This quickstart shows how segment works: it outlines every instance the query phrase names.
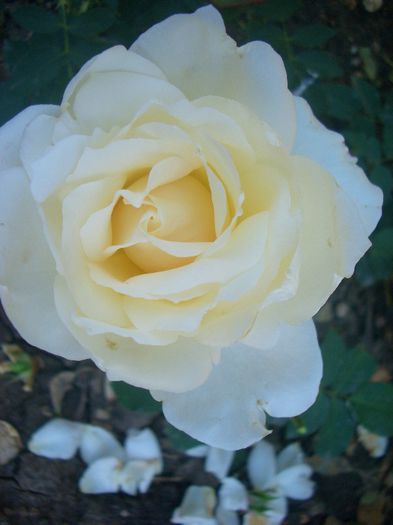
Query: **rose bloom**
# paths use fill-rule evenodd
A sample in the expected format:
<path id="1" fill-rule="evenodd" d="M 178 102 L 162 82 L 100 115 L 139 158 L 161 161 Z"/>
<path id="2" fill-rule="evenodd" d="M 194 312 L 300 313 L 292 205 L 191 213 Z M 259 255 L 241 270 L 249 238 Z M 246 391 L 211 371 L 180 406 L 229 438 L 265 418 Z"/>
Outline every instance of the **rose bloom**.
<path id="1" fill-rule="evenodd" d="M 380 218 L 382 195 L 348 153 L 341 136 L 330 131 L 315 119 L 307 103 L 289 93 L 283 61 L 267 43 L 253 42 L 239 48 L 226 34 L 221 16 L 213 7 L 205 7 L 190 15 L 174 15 L 143 33 L 129 50 L 117 45 L 90 60 L 69 83 L 60 106 L 31 106 L 0 129 L 0 277 L 2 304 L 11 321 L 28 343 L 69 359 L 91 359 L 113 379 L 151 390 L 155 399 L 162 400 L 165 417 L 174 425 L 211 446 L 232 450 L 247 446 L 266 435 L 265 412 L 277 417 L 294 416 L 306 410 L 316 398 L 322 371 L 321 355 L 312 318 L 344 277 L 352 275 L 356 263 L 370 246 L 368 238 Z"/>

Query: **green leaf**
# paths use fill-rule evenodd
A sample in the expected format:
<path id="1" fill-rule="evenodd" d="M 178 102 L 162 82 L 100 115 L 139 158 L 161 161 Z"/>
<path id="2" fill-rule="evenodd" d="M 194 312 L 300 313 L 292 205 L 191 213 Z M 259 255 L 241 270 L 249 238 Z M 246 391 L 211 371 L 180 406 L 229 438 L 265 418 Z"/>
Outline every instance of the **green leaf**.
<path id="1" fill-rule="evenodd" d="M 174 449 L 183 452 L 191 448 L 202 444 L 190 436 L 174 427 L 166 422 L 164 431 Z"/>
<path id="2" fill-rule="evenodd" d="M 342 367 L 345 366 L 347 358 L 347 352 L 345 344 L 343 340 L 336 331 L 330 330 L 326 336 L 321 346 L 322 355 L 324 367 L 322 382 L 321 384 L 325 387 L 333 387 Z"/>
<path id="3" fill-rule="evenodd" d="M 161 411 L 161 404 L 153 399 L 148 390 L 132 386 L 122 382 L 112 382 L 111 385 L 114 392 L 119 402 L 130 410 L 135 410 L 149 412 L 157 412 Z"/>
<path id="4" fill-rule="evenodd" d="M 380 143 L 375 136 L 370 136 L 362 132 L 352 131 L 344 131 L 345 137 L 350 147 L 351 152 L 361 159 L 365 159 L 367 163 L 374 165 L 378 165 L 381 161 L 381 148 Z"/>
<path id="5" fill-rule="evenodd" d="M 322 393 L 319 393 L 316 402 L 305 412 L 299 416 L 291 419 L 288 423 L 286 430 L 286 439 L 293 439 L 312 434 L 320 428 L 324 423 L 328 415 L 330 405 L 330 401 L 328 397 Z"/>
<path id="6" fill-rule="evenodd" d="M 328 26 L 321 24 L 313 24 L 305 26 L 301 26 L 293 33 L 292 37 L 294 42 L 299 45 L 303 47 L 318 47 L 322 46 L 331 38 L 335 35 L 336 31 Z"/>
<path id="7" fill-rule="evenodd" d="M 284 22 L 290 19 L 302 6 L 301 0 L 265 0 L 261 6 L 259 6 L 258 13 L 270 21 L 275 21 Z"/>
<path id="8" fill-rule="evenodd" d="M 354 96 L 352 88 L 346 85 L 335 83 L 326 83 L 322 85 L 327 104 L 326 109 L 326 113 L 331 116 L 341 120 L 351 121 L 360 108 L 360 104 Z"/>
<path id="9" fill-rule="evenodd" d="M 352 83 L 355 94 L 362 106 L 365 112 L 370 116 L 374 118 L 380 113 L 381 109 L 381 105 L 380 96 L 378 90 L 369 82 L 363 79 L 352 77 Z"/>
<path id="10" fill-rule="evenodd" d="M 382 435 L 390 436 L 393 435 L 393 385 L 386 383 L 369 383 L 360 388 L 350 400 L 352 406 L 360 423 L 372 432 Z"/>
<path id="11" fill-rule="evenodd" d="M 342 395 L 348 395 L 353 393 L 362 385 L 366 383 L 377 368 L 377 363 L 374 357 L 369 353 L 359 348 L 355 348 L 347 351 L 346 358 L 343 365 L 340 368 L 335 378 L 333 387 L 335 394 Z"/>
<path id="12" fill-rule="evenodd" d="M 393 186 L 393 173 L 389 169 L 384 166 L 379 166 L 370 172 L 370 177 L 371 181 L 375 184 L 381 188 L 384 194 L 384 205 L 385 205 L 392 200 Z"/>
<path id="13" fill-rule="evenodd" d="M 383 141 L 384 155 L 386 156 L 387 160 L 393 160 L 393 120 L 389 122 L 388 122 L 384 125 L 383 132 Z"/>
<path id="14" fill-rule="evenodd" d="M 333 78 L 341 76 L 343 72 L 335 56 L 328 52 L 324 51 L 305 51 L 298 54 L 298 58 L 309 72 L 317 74 L 324 78 Z"/>
<path id="15" fill-rule="evenodd" d="M 317 454 L 325 456 L 335 456 L 340 454 L 345 451 L 349 444 L 353 435 L 355 424 L 350 412 L 343 401 L 336 399 L 332 399 L 330 405 L 327 417 L 325 422 L 316 435 L 314 439 L 314 449 Z"/>
<path id="16" fill-rule="evenodd" d="M 73 16 L 69 18 L 69 31 L 71 33 L 84 38 L 88 38 L 102 33 L 111 27 L 115 20 L 115 12 L 110 9 L 102 7 L 98 7 L 88 10 L 87 12 L 77 16 Z"/>
<path id="17" fill-rule="evenodd" d="M 61 23 L 59 16 L 51 11 L 34 5 L 24 5 L 17 8 L 12 14 L 13 17 L 19 25 L 33 32 L 47 34 L 55 32 L 60 29 Z"/>
<path id="18" fill-rule="evenodd" d="M 369 256 L 369 260 L 372 272 L 377 280 L 383 280 L 389 277 L 393 271 L 393 228 L 389 227 L 379 231 L 377 231 L 373 238 L 373 244 Z"/>

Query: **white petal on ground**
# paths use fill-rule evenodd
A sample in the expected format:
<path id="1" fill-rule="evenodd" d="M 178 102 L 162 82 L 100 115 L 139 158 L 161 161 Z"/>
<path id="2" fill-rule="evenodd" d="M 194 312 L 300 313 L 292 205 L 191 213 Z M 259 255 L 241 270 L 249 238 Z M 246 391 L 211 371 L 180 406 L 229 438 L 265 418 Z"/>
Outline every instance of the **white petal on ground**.
<path id="1" fill-rule="evenodd" d="M 298 442 L 296 442 L 289 445 L 282 450 L 277 456 L 277 468 L 278 472 L 290 467 L 298 465 L 303 464 L 305 456 Z"/>
<path id="2" fill-rule="evenodd" d="M 223 479 L 222 484 L 219 490 L 219 498 L 220 506 L 227 510 L 232 511 L 244 511 L 248 509 L 249 505 L 249 500 L 247 491 L 244 485 L 237 479 L 228 477 L 228 478 Z"/>
<path id="3" fill-rule="evenodd" d="M 275 483 L 286 497 L 298 500 L 304 500 L 309 498 L 313 495 L 314 489 L 314 482 L 309 479 L 312 474 L 312 468 L 306 464 L 301 464 L 286 469 L 278 473 L 275 479 Z"/>
<path id="4" fill-rule="evenodd" d="M 3 306 L 12 323 L 17 327 L 21 336 L 32 345 L 70 359 L 84 359 L 88 357 L 87 353 L 78 343 L 59 319 L 54 302 L 53 287 L 56 272 L 55 263 L 44 236 L 43 229 L 35 204 L 31 196 L 27 174 L 21 168 L 15 168 L 0 172 L 0 263 L 0 293 Z M 39 326 L 46 328 L 38 330 Z"/>
<path id="5" fill-rule="evenodd" d="M 161 449 L 158 441 L 154 433 L 149 429 L 147 428 L 141 431 L 129 430 L 124 446 L 126 451 L 127 457 L 131 459 L 150 460 L 161 459 Z"/>
<path id="6" fill-rule="evenodd" d="M 124 492 L 131 495 L 135 495 L 139 492 L 146 493 L 150 487 L 155 475 L 161 472 L 162 468 L 162 462 L 159 460 L 146 461 L 142 460 L 130 460 L 125 464 L 121 474 L 120 488 Z"/>
<path id="7" fill-rule="evenodd" d="M 216 525 L 217 523 L 213 516 L 213 512 L 216 505 L 216 498 L 214 490 L 210 487 L 204 486 L 190 486 L 186 491 L 180 506 L 175 510 L 171 519 L 171 523 L 187 525 Z"/>
<path id="8" fill-rule="evenodd" d="M 287 514 L 288 508 L 287 499 L 277 491 L 274 495 L 275 496 L 269 503 L 269 508 L 264 514 L 267 519 L 267 525 L 280 525 L 283 521 Z"/>
<path id="9" fill-rule="evenodd" d="M 239 525 L 240 523 L 239 517 L 237 513 L 237 512 L 225 509 L 220 505 L 218 505 L 218 507 L 216 511 L 216 515 L 215 515 L 218 525 Z"/>
<path id="10" fill-rule="evenodd" d="M 205 463 L 205 471 L 212 473 L 220 480 L 226 477 L 233 461 L 234 456 L 234 452 L 213 447 L 209 447 Z"/>
<path id="11" fill-rule="evenodd" d="M 199 458 L 203 458 L 206 457 L 208 452 L 210 448 L 206 445 L 198 445 L 187 450 L 186 449 L 185 454 L 191 457 Z"/>
<path id="12" fill-rule="evenodd" d="M 253 512 L 249 512 L 244 516 L 243 520 L 242 525 L 270 525 L 270 522 L 269 522 L 267 517 L 260 513 L 259 513 L 252 511 Z"/>
<path id="13" fill-rule="evenodd" d="M 170 81 L 180 88 L 188 98 L 193 99 L 208 95 L 216 95 L 236 100 L 247 106 L 278 133 L 283 143 L 290 149 L 293 141 L 295 130 L 294 105 L 292 96 L 287 89 L 287 81 L 285 69 L 281 58 L 270 46 L 262 42 L 252 42 L 238 49 L 233 40 L 226 35 L 223 21 L 218 11 L 209 5 L 190 15 L 175 15 L 152 27 L 137 39 L 131 49 L 159 66 Z"/>
<path id="14" fill-rule="evenodd" d="M 80 453 L 83 460 L 88 464 L 90 464 L 99 459 L 105 457 L 114 457 L 121 461 L 125 459 L 125 451 L 113 434 L 102 428 L 91 425 L 86 425 L 82 437 L 80 447 Z"/>
<path id="15" fill-rule="evenodd" d="M 32 436 L 28 444 L 28 449 L 35 454 L 52 459 L 71 459 L 76 453 L 81 441 L 85 425 L 59 418 L 51 420 L 38 429 Z"/>
<path id="16" fill-rule="evenodd" d="M 223 350 L 221 360 L 204 384 L 192 391 L 179 394 L 172 394 L 160 391 L 153 392 L 155 398 L 163 401 L 164 414 L 170 423 L 189 434 L 193 437 L 215 447 L 231 450 L 247 447 L 270 433 L 265 427 L 265 417 L 264 410 L 275 417 L 290 417 L 303 412 L 313 403 L 317 394 L 322 371 L 322 363 L 314 325 L 310 321 L 300 325 L 283 327 L 276 345 L 272 348 L 260 350 L 238 344 Z"/>
<path id="17" fill-rule="evenodd" d="M 371 432 L 363 426 L 357 426 L 358 438 L 359 440 L 364 447 L 369 453 L 371 457 L 375 458 L 379 458 L 383 456 L 386 452 L 389 441 L 387 437 L 376 434 Z"/>
<path id="18" fill-rule="evenodd" d="M 88 467 L 83 474 L 79 482 L 80 491 L 86 494 L 91 494 L 114 493 L 118 492 L 120 486 L 121 474 L 123 468 L 123 464 L 117 458 L 109 457 L 99 459 L 88 466 Z"/>
<path id="19" fill-rule="evenodd" d="M 270 486 L 277 472 L 277 467 L 274 447 L 265 440 L 261 441 L 253 447 L 249 455 L 247 463 L 247 470 L 248 476 L 253 487 L 257 489 L 264 490 Z"/>

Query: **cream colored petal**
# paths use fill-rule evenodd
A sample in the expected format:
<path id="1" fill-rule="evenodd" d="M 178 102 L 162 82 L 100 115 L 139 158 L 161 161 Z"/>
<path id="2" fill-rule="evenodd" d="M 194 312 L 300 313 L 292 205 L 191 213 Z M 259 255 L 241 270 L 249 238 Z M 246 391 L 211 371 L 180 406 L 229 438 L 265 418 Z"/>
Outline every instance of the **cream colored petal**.
<path id="1" fill-rule="evenodd" d="M 124 309 L 130 320 L 135 326 L 143 331 L 166 330 L 173 330 L 176 332 L 187 333 L 196 331 L 200 325 L 203 318 L 207 311 L 214 306 L 216 293 L 213 292 L 191 300 L 178 303 L 162 300 L 149 300 L 137 298 L 124 298 Z"/>
<path id="2" fill-rule="evenodd" d="M 130 185 L 133 180 L 130 180 L 130 174 L 135 173 L 136 178 L 139 178 L 142 170 L 149 168 L 170 156 L 176 155 L 186 159 L 191 159 L 195 158 L 195 146 L 185 141 L 169 139 L 163 140 L 133 138 L 114 141 L 101 148 L 86 148 L 81 157 L 75 170 L 69 179 L 69 183 L 85 179 L 103 177 L 111 177 L 124 174 L 129 174 L 128 180 Z"/>
<path id="3" fill-rule="evenodd" d="M 106 206 L 111 202 L 113 194 L 124 182 L 124 177 L 115 177 L 80 185 L 68 194 L 63 203 L 62 252 L 61 258 L 63 263 L 65 279 L 82 314 L 90 318 L 95 319 L 122 327 L 129 327 L 129 322 L 123 310 L 121 297 L 110 289 L 97 286 L 90 277 L 88 263 L 82 245 L 80 231 L 83 225 L 91 214 Z"/>
<path id="4" fill-rule="evenodd" d="M 120 488 L 124 492 L 130 495 L 135 495 L 139 492 L 142 493 L 146 493 L 150 487 L 155 475 L 161 472 L 161 470 L 156 461 L 130 460 L 125 465 L 122 471 L 121 476 Z"/>
<path id="5" fill-rule="evenodd" d="M 379 188 L 370 183 L 362 169 L 356 163 L 356 159 L 350 156 L 342 136 L 324 127 L 314 116 L 307 102 L 303 98 L 295 97 L 296 105 L 296 115 L 298 123 L 296 139 L 293 149 L 294 154 L 305 156 L 317 162 L 334 177 L 338 184 L 357 208 L 359 216 L 364 226 L 367 236 L 373 231 L 381 216 L 382 192 Z"/>
<path id="6" fill-rule="evenodd" d="M 137 344 L 130 338 L 122 337 L 112 334 L 108 326 L 108 332 L 97 335 L 88 335 L 76 325 L 72 320 L 75 305 L 63 281 L 59 278 L 56 283 L 56 301 L 59 312 L 63 320 L 76 338 L 85 347 L 90 349 L 92 353 L 92 358 L 99 367 L 107 373 L 109 379 L 113 381 L 121 380 L 136 386 L 144 388 L 159 389 L 176 392 L 184 391 L 194 388 L 205 381 L 219 357 L 219 351 L 200 344 L 190 339 L 181 338 L 175 343 L 165 346 L 157 346 Z"/>
<path id="7" fill-rule="evenodd" d="M 55 305 L 53 288 L 56 271 L 55 264 L 43 234 L 43 228 L 35 204 L 31 195 L 27 175 L 21 168 L 0 172 L 0 291 L 3 306 L 8 316 L 23 338 L 33 345 L 55 354 L 71 359 L 86 359 L 88 354 L 71 335 L 58 316 Z"/>
<path id="8" fill-rule="evenodd" d="M 29 123 L 41 115 L 57 115 L 59 111 L 58 106 L 48 105 L 37 105 L 35 106 L 30 106 L 18 114 L 0 128 L 0 149 L 1 153 L 0 158 L 0 171 L 19 166 L 21 165 L 20 152 L 21 141 L 25 130 Z"/>
<path id="9" fill-rule="evenodd" d="M 156 100 L 165 104 L 171 104 L 183 98 L 181 91 L 166 81 L 152 76 L 125 71 L 103 71 L 87 76 L 74 93 L 72 98 L 68 102 L 68 110 L 76 120 L 81 129 L 92 130 L 97 127 L 106 130 L 128 124 L 146 103 Z"/>
<path id="10" fill-rule="evenodd" d="M 226 243 L 211 253 L 200 258 L 189 265 L 164 272 L 140 275 L 132 278 L 125 282 L 117 282 L 109 276 L 104 280 L 96 268 L 92 268 L 92 275 L 96 282 L 108 286 L 109 282 L 112 289 L 127 295 L 149 299 L 158 299 L 165 298 L 169 299 L 179 293 L 207 284 L 221 284 L 246 271 L 259 260 L 264 247 L 260 240 L 265 235 L 268 219 L 266 214 L 262 213 L 249 218 L 241 223 L 233 232 Z"/>
<path id="11" fill-rule="evenodd" d="M 302 413 L 315 401 L 322 373 L 322 363 L 314 326 L 311 322 L 296 326 L 288 326 L 282 329 L 276 345 L 272 349 L 258 350 L 238 344 L 223 350 L 219 364 L 215 367 L 206 382 L 194 390 L 180 394 L 169 394 L 165 392 L 154 392 L 154 397 L 163 401 L 163 411 L 169 422 L 199 440 L 216 447 L 231 450 L 247 447 L 269 433 L 265 426 L 265 411 L 276 417 L 289 417 Z"/>
<path id="12" fill-rule="evenodd" d="M 247 106 L 261 118 L 270 124 L 276 131 L 287 148 L 291 147 L 295 132 L 295 118 L 293 98 L 288 90 L 285 69 L 281 59 L 268 44 L 260 42 L 252 42 L 238 49 L 233 40 L 227 36 L 221 16 L 211 5 L 200 9 L 191 15 L 175 15 L 154 26 L 138 38 L 131 49 L 158 65 L 170 81 L 180 88 L 188 98 L 193 99 L 208 95 L 215 95 L 233 99 Z"/>
<path id="13" fill-rule="evenodd" d="M 88 78 L 96 73 L 109 72 L 126 72 L 149 76 L 160 79 L 165 79 L 160 69 L 152 63 L 133 53 L 122 46 L 118 45 L 108 49 L 95 56 L 85 64 L 73 78 L 68 85 L 65 91 L 62 102 L 62 110 L 67 109 L 72 102 L 78 89 L 84 82 Z"/>

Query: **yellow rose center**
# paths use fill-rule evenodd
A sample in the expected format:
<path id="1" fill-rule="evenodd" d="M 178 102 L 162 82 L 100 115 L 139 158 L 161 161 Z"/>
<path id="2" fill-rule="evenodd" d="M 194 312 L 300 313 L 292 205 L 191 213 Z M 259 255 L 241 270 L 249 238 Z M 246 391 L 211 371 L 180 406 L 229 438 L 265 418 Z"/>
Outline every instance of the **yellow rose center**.
<path id="1" fill-rule="evenodd" d="M 191 174 L 172 182 L 161 186 L 151 191 L 139 208 L 135 207 L 123 199 L 118 202 L 112 214 L 112 232 L 114 244 L 121 244 L 126 239 L 131 237 L 137 228 L 160 240 L 185 243 L 202 242 L 212 242 L 215 238 L 214 214 L 211 195 L 208 189 Z M 124 249 L 128 258 L 144 272 L 154 272 L 166 270 L 182 266 L 191 262 L 195 257 L 178 257 L 167 253 L 149 242 L 139 242 Z M 127 190 L 137 192 L 146 185 L 147 175 L 133 183 Z"/>

